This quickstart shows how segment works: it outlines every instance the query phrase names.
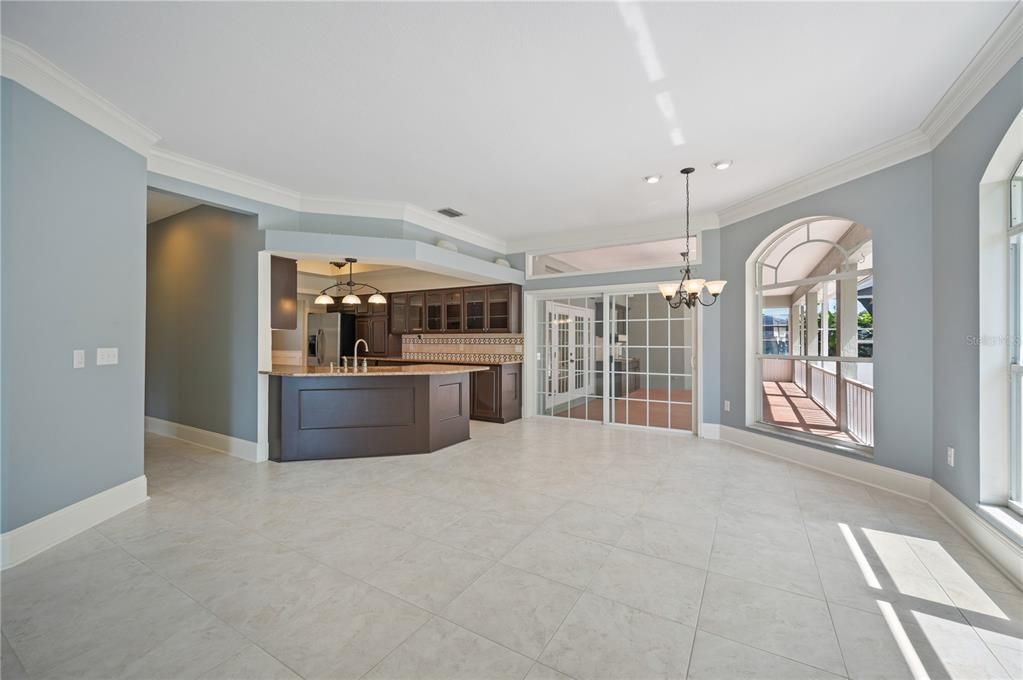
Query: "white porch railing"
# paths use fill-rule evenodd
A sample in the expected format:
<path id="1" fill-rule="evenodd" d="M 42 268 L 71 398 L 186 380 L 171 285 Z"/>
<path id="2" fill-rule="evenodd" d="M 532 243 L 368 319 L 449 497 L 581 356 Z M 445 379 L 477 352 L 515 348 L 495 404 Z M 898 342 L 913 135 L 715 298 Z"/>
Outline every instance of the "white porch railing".
<path id="1" fill-rule="evenodd" d="M 812 399 L 833 417 L 837 417 L 837 378 L 835 373 L 824 368 L 810 363 L 808 367 L 810 375 L 810 389 L 809 394 Z"/>
<path id="2" fill-rule="evenodd" d="M 859 443 L 868 446 L 874 446 L 873 413 L 873 387 L 863 382 L 837 375 L 836 371 L 825 368 L 827 364 L 823 358 L 820 362 L 810 359 L 769 359 L 773 362 L 790 361 L 792 365 L 791 372 L 792 382 L 841 425 L 843 430 Z M 767 378 L 767 370 L 762 370 L 762 376 L 765 381 L 778 380 L 778 377 Z M 772 365 L 770 369 L 773 376 L 779 373 L 777 366 Z M 839 417 L 840 407 L 844 414 L 844 418 Z M 841 395 L 841 408 L 839 405 Z"/>
<path id="3" fill-rule="evenodd" d="M 873 418 L 873 387 L 846 377 L 844 381 L 845 387 L 845 404 L 847 431 L 862 444 L 873 447 L 874 441 Z"/>

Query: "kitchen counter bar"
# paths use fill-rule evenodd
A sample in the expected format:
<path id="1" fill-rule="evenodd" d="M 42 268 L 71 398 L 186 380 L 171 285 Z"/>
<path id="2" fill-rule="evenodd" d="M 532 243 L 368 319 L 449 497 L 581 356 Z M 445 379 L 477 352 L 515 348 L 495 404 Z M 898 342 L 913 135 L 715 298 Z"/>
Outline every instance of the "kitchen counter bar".
<path id="1" fill-rule="evenodd" d="M 367 372 L 330 373 L 328 369 L 275 365 L 269 376 L 269 421 L 270 459 L 279 462 L 426 453 L 469 439 L 469 373 L 486 369 L 477 366 L 418 364 L 404 366 L 370 367 Z"/>
<path id="2" fill-rule="evenodd" d="M 444 364 L 436 363 L 424 363 L 420 362 L 406 365 L 398 364 L 391 366 L 370 366 L 364 371 L 364 369 L 343 371 L 340 367 L 335 367 L 333 374 L 329 367 L 289 365 L 274 365 L 268 373 L 273 376 L 304 377 L 371 377 L 405 375 L 449 375 L 487 370 L 485 365 Z M 369 362 L 385 360 L 378 358 L 371 358 Z"/>

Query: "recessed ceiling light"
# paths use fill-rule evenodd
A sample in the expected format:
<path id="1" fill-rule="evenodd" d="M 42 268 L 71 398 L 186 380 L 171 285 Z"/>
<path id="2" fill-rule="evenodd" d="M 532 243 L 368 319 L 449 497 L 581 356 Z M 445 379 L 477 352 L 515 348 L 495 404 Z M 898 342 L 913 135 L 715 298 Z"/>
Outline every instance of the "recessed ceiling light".
<path id="1" fill-rule="evenodd" d="M 643 178 L 646 183 L 651 184 L 655 184 L 659 182 L 661 178 L 661 175 L 652 175 L 650 176 L 646 176 Z"/>
<path id="2" fill-rule="evenodd" d="M 718 170 L 725 170 L 731 167 L 733 161 L 727 160 L 720 160 L 712 163 L 713 167 Z"/>

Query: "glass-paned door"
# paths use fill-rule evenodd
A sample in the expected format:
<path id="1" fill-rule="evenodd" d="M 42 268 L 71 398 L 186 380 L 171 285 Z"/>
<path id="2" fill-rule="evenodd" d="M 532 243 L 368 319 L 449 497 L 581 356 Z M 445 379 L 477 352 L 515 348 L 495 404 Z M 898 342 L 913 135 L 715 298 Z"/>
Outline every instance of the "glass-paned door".
<path id="1" fill-rule="evenodd" d="M 639 292 L 540 301 L 537 308 L 540 368 L 538 376 L 537 413 L 607 423 L 693 431 L 695 318 L 691 309 L 672 310 L 658 293 Z"/>
<path id="2" fill-rule="evenodd" d="M 614 330 L 609 340 L 609 362 L 611 387 L 610 420 L 615 423 L 659 428 L 693 431 L 694 360 L 694 312 L 684 306 L 676 310 L 670 308 L 658 293 L 634 293 L 610 296 L 610 327 Z"/>
<path id="3" fill-rule="evenodd" d="M 572 403 L 592 396 L 593 381 L 594 309 L 555 302 L 546 302 L 547 364 L 550 368 L 546 377 L 547 402 L 550 407 L 575 406 Z"/>

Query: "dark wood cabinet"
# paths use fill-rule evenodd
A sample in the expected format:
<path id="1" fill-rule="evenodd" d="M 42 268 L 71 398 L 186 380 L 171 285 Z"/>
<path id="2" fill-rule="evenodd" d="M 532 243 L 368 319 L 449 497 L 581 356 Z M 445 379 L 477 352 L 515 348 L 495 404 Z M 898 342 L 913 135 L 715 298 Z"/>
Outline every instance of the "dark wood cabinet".
<path id="1" fill-rule="evenodd" d="M 390 334 L 421 333 L 521 333 L 521 286 L 509 284 L 498 285 L 413 292 L 392 293 L 390 297 Z"/>
<path id="2" fill-rule="evenodd" d="M 470 418 L 493 422 L 506 423 L 521 417 L 522 395 L 521 364 L 490 365 L 486 371 L 473 372 L 470 377 Z"/>
<path id="3" fill-rule="evenodd" d="M 385 316 L 369 316 L 369 325 L 367 341 L 370 348 L 370 354 L 381 356 L 386 356 L 388 353 L 388 343 L 389 339 L 388 328 L 388 318 Z"/>
<path id="4" fill-rule="evenodd" d="M 444 301 L 444 294 L 440 292 L 427 292 L 425 295 L 426 313 L 426 332 L 440 332 L 444 330 L 444 314 L 445 310 Z"/>
<path id="5" fill-rule="evenodd" d="M 462 332 L 463 328 L 463 293 L 460 289 L 443 293 L 444 305 L 444 330 L 447 332 Z"/>
<path id="6" fill-rule="evenodd" d="M 520 310 L 521 288 L 508 284 L 495 286 L 477 287 L 464 289 L 465 305 L 465 331 L 470 332 L 518 333 L 521 328 L 521 315 Z"/>
<path id="7" fill-rule="evenodd" d="M 295 330 L 298 324 L 297 273 L 297 260 L 275 256 L 271 256 L 271 315 L 270 324 L 272 329 L 279 330 Z"/>
<path id="8" fill-rule="evenodd" d="M 398 334 L 403 334 L 408 332 L 407 321 L 408 293 L 395 293 L 390 296 L 390 327 L 391 333 Z"/>
<path id="9" fill-rule="evenodd" d="M 419 292 L 408 294 L 407 320 L 407 324 L 406 328 L 408 333 L 419 333 L 424 331 L 424 315 L 425 309 L 424 305 L 425 297 L 424 293 Z"/>

